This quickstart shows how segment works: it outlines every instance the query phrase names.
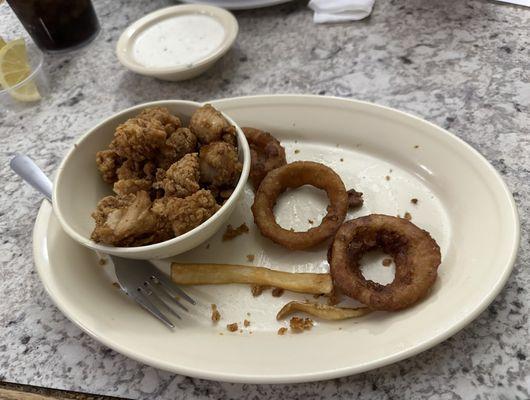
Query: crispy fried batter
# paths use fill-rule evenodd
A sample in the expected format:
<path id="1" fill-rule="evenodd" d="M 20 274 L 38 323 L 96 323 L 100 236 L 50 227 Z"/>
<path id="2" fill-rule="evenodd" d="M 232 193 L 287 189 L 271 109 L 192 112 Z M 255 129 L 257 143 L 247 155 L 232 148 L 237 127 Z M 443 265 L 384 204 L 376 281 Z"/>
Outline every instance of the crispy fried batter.
<path id="1" fill-rule="evenodd" d="M 151 180 L 154 178 L 154 174 L 156 170 L 155 164 L 151 161 L 143 162 L 134 161 L 129 159 L 124 161 L 120 167 L 116 171 L 118 180 L 129 179 L 147 179 Z"/>
<path id="2" fill-rule="evenodd" d="M 120 157 L 115 151 L 111 150 L 104 150 L 96 153 L 96 163 L 104 181 L 107 183 L 111 184 L 118 180 L 117 172 L 116 171 L 119 167 L 123 161 Z"/>
<path id="3" fill-rule="evenodd" d="M 155 157 L 161 147 L 165 144 L 166 138 L 166 133 L 163 126 L 159 121 L 154 119 L 149 120 L 138 118 L 132 118 L 117 127 L 112 141 L 109 148 L 114 151 L 121 157 L 136 161 L 142 161 L 152 159 Z"/>
<path id="4" fill-rule="evenodd" d="M 241 173 L 242 165 L 238 158 L 236 147 L 224 142 L 214 142 L 201 147 L 199 154 L 200 166 L 200 178 L 202 182 L 216 186 L 231 186 L 236 183 Z"/>
<path id="5" fill-rule="evenodd" d="M 175 162 L 182 158 L 186 154 L 195 152 L 197 148 L 197 137 L 187 128 L 180 127 L 168 137 L 163 147 L 161 147 L 160 152 L 157 156 L 156 160 L 159 168 L 166 169 Z"/>
<path id="6" fill-rule="evenodd" d="M 99 201 L 96 211 L 92 215 L 96 223 L 96 226 L 91 236 L 94 241 L 117 246 L 129 245 L 133 244 L 137 245 L 141 243 L 151 241 L 157 229 L 158 221 L 156 215 L 150 211 L 151 203 L 148 192 L 140 191 L 134 194 L 129 194 L 125 196 L 108 196 Z"/>
<path id="7" fill-rule="evenodd" d="M 348 204 L 349 208 L 357 208 L 362 206 L 364 202 L 363 198 L 363 194 L 362 192 L 358 192 L 354 189 L 353 188 L 347 191 L 348 197 Z"/>
<path id="8" fill-rule="evenodd" d="M 232 332 L 236 332 L 238 329 L 238 324 L 236 323 L 231 323 L 233 324 L 229 324 L 226 326 L 228 331 Z"/>
<path id="9" fill-rule="evenodd" d="M 202 189 L 185 198 L 171 197 L 166 197 L 156 200 L 153 205 L 153 211 L 163 219 L 167 219 L 170 223 L 175 236 L 177 236 L 187 232 L 209 219 L 219 208 L 219 207 L 211 193 L 208 190 Z"/>
<path id="10" fill-rule="evenodd" d="M 115 129 L 114 137 L 108 149 L 96 153 L 96 162 L 104 181 L 114 185 L 115 196 L 102 199 L 93 215 L 97 225 L 91 237 L 96 241 L 119 246 L 134 246 L 154 243 L 165 240 L 188 231 L 205 221 L 219 209 L 216 197 L 221 205 L 231 196 L 243 167 L 237 157 L 235 130 L 222 115 L 210 106 L 204 106 L 194 114 L 194 129 L 201 134 L 203 145 L 212 140 L 220 140 L 210 146 L 204 145 L 202 151 L 204 159 L 200 162 L 198 152 L 198 138 L 190 128 L 182 127 L 180 119 L 163 107 L 146 108 L 135 117 L 127 120 Z M 132 216 L 133 212 L 137 212 L 138 221 L 120 219 Z M 201 167 L 206 179 L 201 181 Z M 204 186 L 202 191 L 200 181 Z M 215 192 L 215 198 L 210 191 Z"/>
<path id="11" fill-rule="evenodd" d="M 231 224 L 228 225 L 224 234 L 223 235 L 222 240 L 224 241 L 231 240 L 238 236 L 249 232 L 249 229 L 245 222 L 238 227 L 234 229 Z"/>
<path id="12" fill-rule="evenodd" d="M 393 311 L 409 307 L 425 297 L 437 278 L 437 270 L 441 262 L 441 255 L 439 246 L 429 233 L 416 226 L 408 220 L 380 214 L 373 214 L 348 221 L 343 224 L 336 234 L 330 249 L 328 261 L 335 286 L 339 288 L 347 295 L 375 310 Z M 386 254 L 392 256 L 396 270 L 394 280 L 385 286 L 364 278 L 360 271 L 360 260 L 365 253 L 376 248 L 382 249 Z"/>
<path id="13" fill-rule="evenodd" d="M 292 317 L 290 320 L 289 324 L 292 332 L 296 333 L 300 333 L 304 331 L 305 330 L 309 330 L 313 327 L 313 323 L 312 319 L 308 318 Z"/>
<path id="14" fill-rule="evenodd" d="M 197 137 L 201 144 L 207 144 L 216 141 L 222 140 L 224 135 L 228 134 L 234 136 L 235 134 L 235 129 L 226 119 L 222 114 L 209 104 L 206 105 L 196 110 L 193 114 L 190 120 L 190 129 Z"/>
<path id="15" fill-rule="evenodd" d="M 176 131 L 181 125 L 181 121 L 177 116 L 170 114 L 168 109 L 164 107 L 151 107 L 143 110 L 136 118 L 147 120 L 145 121 L 151 121 L 155 120 L 159 122 L 163 127 L 167 135 L 169 135 Z"/>
<path id="16" fill-rule="evenodd" d="M 260 184 L 269 171 L 282 166 L 286 164 L 285 150 L 278 140 L 269 133 L 258 129 L 247 127 L 242 128 L 242 129 L 249 143 L 251 154 L 251 168 L 249 177 L 256 191 Z"/>
<path id="17" fill-rule="evenodd" d="M 119 195 L 125 195 L 138 192 L 139 191 L 144 191 L 148 192 L 151 188 L 152 182 L 146 179 L 136 179 L 123 179 L 115 182 L 113 186 L 114 192 Z"/>
<path id="18" fill-rule="evenodd" d="M 163 189 L 166 196 L 186 197 L 198 191 L 200 187 L 198 182 L 199 180 L 199 159 L 197 153 L 190 153 L 192 154 L 187 154 L 178 161 L 171 165 L 167 171 L 160 169 L 157 172 L 156 177 L 157 181 L 153 184 L 153 188 L 158 189 Z"/>
<path id="19" fill-rule="evenodd" d="M 221 315 L 218 310 L 216 304 L 211 304 L 211 312 L 212 310 L 211 318 L 213 322 L 217 322 L 221 319 Z"/>

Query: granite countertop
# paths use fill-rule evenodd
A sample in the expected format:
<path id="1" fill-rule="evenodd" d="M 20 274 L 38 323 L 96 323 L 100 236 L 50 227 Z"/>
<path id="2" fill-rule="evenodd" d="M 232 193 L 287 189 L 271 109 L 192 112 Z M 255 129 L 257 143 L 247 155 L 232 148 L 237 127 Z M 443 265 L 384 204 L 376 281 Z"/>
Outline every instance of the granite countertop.
<path id="1" fill-rule="evenodd" d="M 527 222 L 530 216 L 530 45 L 529 41 L 530 9 L 488 1 L 378 1 L 371 17 L 361 22 L 316 26 L 304 0 L 257 11 L 236 12 L 241 29 L 235 47 L 211 70 L 197 79 L 180 83 L 161 82 L 125 71 L 115 58 L 114 49 L 118 36 L 129 23 L 151 11 L 173 3 L 168 1 L 103 1 L 94 2 L 103 28 L 95 43 L 75 53 L 47 57 L 46 66 L 53 92 L 39 107 L 0 120 L 1 178 L 4 189 L 0 195 L 1 266 L 0 339 L 0 380 L 137 399 L 188 398 L 192 399 L 341 398 L 386 399 L 396 398 L 469 399 L 528 399 L 530 383 L 529 354 L 530 229 Z M 101 118 L 130 105 L 161 98 L 210 99 L 255 94 L 286 92 L 324 94 L 366 100 L 408 111 L 446 128 L 476 148 L 498 169 L 513 192 L 522 220 L 521 246 L 515 268 L 504 290 L 480 317 L 449 340 L 413 358 L 377 370 L 342 379 L 297 385 L 246 385 L 211 382 L 159 371 L 131 360 L 99 344 L 67 320 L 48 298 L 35 272 L 32 259 L 31 230 L 42 198 L 9 171 L 7 159 L 17 152 L 28 153 L 50 175 L 75 138 Z M 0 5 L 0 35 L 11 37 L 22 31 L 6 3 Z"/>

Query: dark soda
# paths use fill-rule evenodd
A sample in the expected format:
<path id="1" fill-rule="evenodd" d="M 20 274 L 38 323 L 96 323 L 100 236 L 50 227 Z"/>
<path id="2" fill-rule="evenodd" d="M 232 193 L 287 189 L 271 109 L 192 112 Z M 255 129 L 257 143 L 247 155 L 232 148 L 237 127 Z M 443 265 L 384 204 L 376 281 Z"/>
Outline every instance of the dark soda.
<path id="1" fill-rule="evenodd" d="M 79 47 L 91 41 L 97 34 L 99 30 L 99 23 L 92 4 L 91 0 L 6 0 L 13 10 L 38 47 L 45 51 L 60 51 Z"/>

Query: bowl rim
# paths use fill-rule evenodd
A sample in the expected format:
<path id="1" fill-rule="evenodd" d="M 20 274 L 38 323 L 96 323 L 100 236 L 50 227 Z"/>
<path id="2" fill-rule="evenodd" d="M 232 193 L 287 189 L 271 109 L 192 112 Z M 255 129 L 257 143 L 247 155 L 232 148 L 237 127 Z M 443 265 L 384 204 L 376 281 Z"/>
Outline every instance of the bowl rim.
<path id="1" fill-rule="evenodd" d="M 203 103 L 185 100 L 157 100 L 132 106 L 115 113 L 104 119 L 81 135 L 72 145 L 62 160 L 57 170 L 53 186 L 52 198 L 53 210 L 59 221 L 61 226 L 69 236 L 85 247 L 108 254 L 115 254 L 127 257 L 155 251 L 166 248 L 195 236 L 199 231 L 205 229 L 219 219 L 223 213 L 228 211 L 244 189 L 248 179 L 251 161 L 249 144 L 240 126 L 232 120 L 229 116 L 222 112 L 223 116 L 236 128 L 238 146 L 241 151 L 243 162 L 242 170 L 237 184 L 233 192 L 217 212 L 208 219 L 188 232 L 168 240 L 148 245 L 128 247 L 101 245 L 71 227 L 61 210 L 57 200 L 61 187 L 60 183 L 63 172 L 70 159 L 74 158 L 74 153 L 79 150 L 84 142 L 101 127 L 127 113 L 149 107 L 165 107 L 169 104 L 180 105 L 190 105 L 200 107 L 209 103 Z"/>
<path id="2" fill-rule="evenodd" d="M 232 13 L 224 9 L 214 6 L 202 4 L 190 4 L 186 5 L 179 5 L 167 7 L 152 12 L 137 20 L 127 27 L 120 36 L 116 45 L 116 54 L 119 60 L 125 67 L 134 72 L 147 76 L 182 73 L 193 71 L 214 62 L 225 54 L 233 44 L 237 36 L 239 30 L 239 26 L 237 20 Z M 180 65 L 169 67 L 147 67 L 135 61 L 129 50 L 130 44 L 140 31 L 148 27 L 154 20 L 162 20 L 171 16 L 181 15 L 194 14 L 207 15 L 213 18 L 222 25 L 225 31 L 225 36 L 222 42 L 217 49 L 208 55 L 191 64 Z"/>

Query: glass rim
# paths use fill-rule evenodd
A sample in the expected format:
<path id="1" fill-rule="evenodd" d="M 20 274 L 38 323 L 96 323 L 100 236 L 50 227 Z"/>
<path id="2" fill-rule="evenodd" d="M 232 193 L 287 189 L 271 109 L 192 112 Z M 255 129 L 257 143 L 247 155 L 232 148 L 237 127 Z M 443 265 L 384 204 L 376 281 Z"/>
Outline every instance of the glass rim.
<path id="1" fill-rule="evenodd" d="M 38 61 L 36 66 L 32 72 L 25 78 L 21 81 L 14 85 L 7 88 L 0 87 L 0 95 L 7 94 L 23 86 L 33 79 L 42 69 L 43 64 L 44 60 L 44 56 L 42 52 L 37 49 L 35 45 L 32 42 L 27 44 L 28 53 L 28 57 L 30 52 L 35 53 L 36 57 L 38 57 Z"/>

